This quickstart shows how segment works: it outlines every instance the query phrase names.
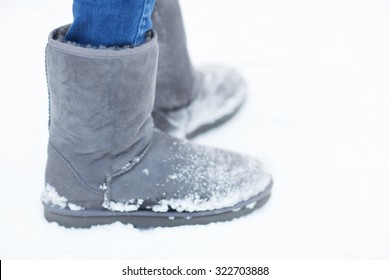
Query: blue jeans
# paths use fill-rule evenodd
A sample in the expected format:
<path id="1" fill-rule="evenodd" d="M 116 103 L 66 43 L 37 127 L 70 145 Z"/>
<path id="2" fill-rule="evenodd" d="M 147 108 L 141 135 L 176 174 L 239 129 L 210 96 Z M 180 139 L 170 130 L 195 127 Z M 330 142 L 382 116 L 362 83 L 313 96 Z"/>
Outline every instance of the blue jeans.
<path id="1" fill-rule="evenodd" d="M 155 0 L 74 0 L 73 5 L 73 11 L 74 21 L 64 38 L 68 41 L 75 42 L 83 45 L 104 46 L 120 46 L 129 45 L 133 47 L 141 45 L 146 40 L 146 34 L 152 27 L 152 21 L 151 16 L 154 8 Z"/>

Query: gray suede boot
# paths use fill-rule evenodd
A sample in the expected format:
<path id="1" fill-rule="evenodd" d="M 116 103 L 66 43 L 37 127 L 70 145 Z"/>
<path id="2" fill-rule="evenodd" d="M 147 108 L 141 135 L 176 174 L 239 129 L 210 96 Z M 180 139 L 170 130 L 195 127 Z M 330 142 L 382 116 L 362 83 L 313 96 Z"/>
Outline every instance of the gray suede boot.
<path id="1" fill-rule="evenodd" d="M 210 66 L 194 69 L 191 63 L 187 48 L 184 27 L 178 0 L 157 0 L 153 15 L 153 25 L 159 37 L 160 54 L 157 78 L 156 93 L 156 100 L 153 115 L 156 127 L 175 136 L 190 138 L 224 122 L 234 115 L 243 103 L 246 91 L 246 84 L 240 75 L 234 70 L 219 66 Z"/>
<path id="2" fill-rule="evenodd" d="M 88 227 L 98 224 L 106 224 L 118 221 L 140 227 L 172 226 L 188 224 L 204 224 L 216 221 L 224 221 L 247 214 L 263 204 L 269 198 L 272 181 L 259 162 L 251 158 L 222 150 L 201 147 L 182 139 L 177 139 L 154 129 L 151 114 L 153 109 L 158 53 L 157 39 L 155 34 L 142 46 L 131 49 L 98 49 L 86 48 L 64 43 L 62 39 L 69 25 L 55 30 L 50 34 L 46 52 L 47 75 L 50 100 L 50 114 L 48 155 L 45 179 L 46 185 L 42 198 L 46 219 L 68 227 Z"/>

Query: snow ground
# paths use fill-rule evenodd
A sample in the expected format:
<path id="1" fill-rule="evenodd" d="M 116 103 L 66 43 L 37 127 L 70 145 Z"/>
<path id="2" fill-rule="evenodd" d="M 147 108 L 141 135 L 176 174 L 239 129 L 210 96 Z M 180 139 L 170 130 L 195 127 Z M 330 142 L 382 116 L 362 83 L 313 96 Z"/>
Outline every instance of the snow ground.
<path id="1" fill-rule="evenodd" d="M 390 259 L 390 253 L 390 135 L 389 131 L 390 107 L 390 16 L 390 2 L 386 0 L 351 0 L 295 1 L 211 0 L 182 1 L 191 52 L 196 63 L 219 62 L 239 68 L 247 77 L 251 92 L 245 107 L 230 123 L 196 139 L 200 143 L 248 153 L 261 158 L 273 173 L 275 180 L 273 195 L 267 205 L 252 215 L 227 223 L 164 229 L 140 230 L 120 224 L 98 227 L 88 230 L 67 229 L 45 222 L 40 202 L 46 154 L 47 132 L 47 94 L 44 67 L 44 49 L 48 31 L 71 20 L 71 0 L 1 1 L 0 6 L 1 61 L 0 65 L 2 101 L 0 105 L 1 136 L 0 159 L 2 201 L 0 211 L 0 257 L 18 259 L 38 258 L 59 259 L 344 259 Z"/>

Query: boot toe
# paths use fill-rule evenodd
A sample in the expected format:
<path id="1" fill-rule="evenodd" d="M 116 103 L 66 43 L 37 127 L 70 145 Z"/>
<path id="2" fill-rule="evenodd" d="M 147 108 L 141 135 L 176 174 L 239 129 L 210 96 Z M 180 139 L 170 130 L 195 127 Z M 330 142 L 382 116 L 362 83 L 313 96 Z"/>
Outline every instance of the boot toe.
<path id="1" fill-rule="evenodd" d="M 185 156 L 187 160 L 173 166 L 173 173 L 168 176 L 168 181 L 172 181 L 180 187 L 171 199 L 160 201 L 159 204 L 168 204 L 169 208 L 180 212 L 184 211 L 188 212 L 207 211 L 232 207 L 250 201 L 263 192 L 271 185 L 272 181 L 271 177 L 264 169 L 262 164 L 258 161 L 250 157 L 227 151 L 190 144 L 180 147 L 180 154 Z"/>
<path id="2" fill-rule="evenodd" d="M 183 139 L 177 139 L 163 133 L 156 131 L 153 139 L 152 146 L 146 157 L 128 173 L 115 179 L 110 190 L 111 198 L 118 202 L 125 202 L 130 200 L 142 202 L 139 209 L 148 209 L 155 212 L 166 212 L 170 211 L 181 212 L 189 212 L 212 211 L 256 202 L 265 191 L 269 192 L 272 181 L 271 177 L 264 169 L 261 163 L 253 158 L 224 150 L 200 146 Z"/>

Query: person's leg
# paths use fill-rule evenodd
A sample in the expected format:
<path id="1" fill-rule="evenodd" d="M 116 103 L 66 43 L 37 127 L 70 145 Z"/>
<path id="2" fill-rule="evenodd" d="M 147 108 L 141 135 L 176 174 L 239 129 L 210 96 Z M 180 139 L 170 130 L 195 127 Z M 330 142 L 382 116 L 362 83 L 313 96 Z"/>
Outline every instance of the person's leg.
<path id="1" fill-rule="evenodd" d="M 155 0 L 74 0 L 73 5 L 73 9 L 74 21 L 70 28 L 65 36 L 65 40 L 78 43 L 82 45 L 105 46 L 121 46 L 125 45 L 138 46 L 144 43 L 147 32 L 151 29 L 152 25 L 151 17 L 155 2 Z"/>

